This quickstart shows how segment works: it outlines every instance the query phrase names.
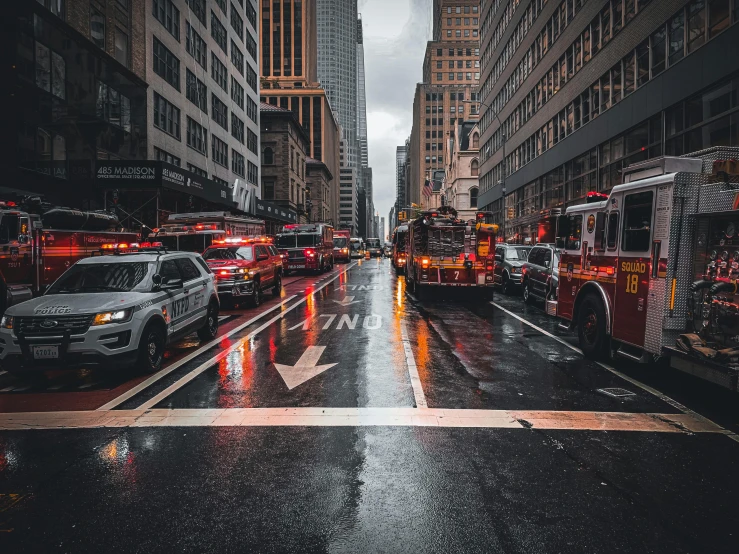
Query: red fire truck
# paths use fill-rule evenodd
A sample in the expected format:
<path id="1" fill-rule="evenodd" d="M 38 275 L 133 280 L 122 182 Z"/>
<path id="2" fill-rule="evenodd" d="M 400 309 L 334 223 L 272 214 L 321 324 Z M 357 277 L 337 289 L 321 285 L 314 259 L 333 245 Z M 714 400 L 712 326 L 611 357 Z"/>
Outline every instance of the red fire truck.
<path id="1" fill-rule="evenodd" d="M 160 242 L 170 250 L 188 251 L 201 253 L 215 241 L 225 239 L 229 237 L 250 237 L 261 236 L 265 234 L 265 221 L 245 216 L 234 215 L 227 212 L 198 212 L 190 213 L 169 214 L 166 224 L 155 230 L 147 239 Z"/>
<path id="2" fill-rule="evenodd" d="M 350 245 L 350 230 L 334 230 L 333 241 L 334 244 L 333 251 L 334 262 L 350 262 L 350 253 L 349 249 Z"/>
<path id="3" fill-rule="evenodd" d="M 115 231 L 119 221 L 108 213 L 86 212 L 65 208 L 53 208 L 40 215 L 22 210 L 11 202 L 0 202 L 0 313 L 4 312 L 7 307 L 22 302 L 42 293 L 65 271 L 78 260 L 99 252 L 104 244 L 113 243 L 125 244 L 137 242 L 137 233 Z"/>
<path id="4" fill-rule="evenodd" d="M 334 262 L 333 227 L 325 223 L 312 223 L 310 224 L 295 224 L 285 225 L 282 230 L 276 237 L 275 244 L 282 257 L 285 274 L 297 270 L 310 270 L 322 272 L 333 268 Z"/>
<path id="5" fill-rule="evenodd" d="M 409 289 L 420 298 L 428 287 L 493 287 L 493 253 L 497 226 L 489 223 L 492 214 L 485 212 L 477 212 L 477 221 L 467 222 L 457 219 L 457 212 L 452 208 L 446 206 L 435 210 L 423 212 L 420 216 L 408 224 L 408 233 L 406 245 L 406 279 Z"/>
<path id="6" fill-rule="evenodd" d="M 716 147 L 682 157 L 664 157 L 632 165 L 624 171 L 623 184 L 615 186 L 606 201 L 570 207 L 560 219 L 558 242 L 562 249 L 559 290 L 556 312 L 569 326 L 577 329 L 581 349 L 590 357 L 617 355 L 638 362 L 647 362 L 661 356 L 669 357 L 671 366 L 736 390 L 739 371 L 739 294 L 735 294 L 739 277 L 739 156 L 739 148 Z"/>

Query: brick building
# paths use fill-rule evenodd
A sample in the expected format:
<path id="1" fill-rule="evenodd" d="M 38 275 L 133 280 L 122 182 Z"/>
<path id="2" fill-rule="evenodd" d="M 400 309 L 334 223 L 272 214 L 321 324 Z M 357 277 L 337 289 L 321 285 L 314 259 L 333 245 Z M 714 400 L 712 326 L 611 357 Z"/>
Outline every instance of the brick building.
<path id="1" fill-rule="evenodd" d="M 306 184 L 310 191 L 310 199 L 312 206 L 312 216 L 310 220 L 320 222 L 330 222 L 332 219 L 332 207 L 331 202 L 333 189 L 337 181 L 327 165 L 319 160 L 308 158 L 306 164 Z"/>
<path id="2" fill-rule="evenodd" d="M 263 103 L 260 106 L 261 129 L 262 199 L 298 213 L 300 223 L 308 222 L 306 206 L 311 197 L 306 190 L 306 163 L 310 144 L 308 136 L 293 113 L 289 110 Z"/>
<path id="3" fill-rule="evenodd" d="M 424 58 L 423 71 L 423 81 L 416 86 L 413 107 L 413 123 L 408 152 L 410 172 L 406 202 L 418 204 L 428 207 L 439 202 L 439 198 L 428 199 L 421 194 L 424 181 L 444 171 L 444 140 L 453 133 L 457 122 L 474 119 L 478 113 L 477 90 L 480 75 L 479 55 L 480 3 L 476 0 L 435 0 L 433 6 L 433 40 L 428 42 Z M 436 194 L 440 192 L 441 183 L 437 182 L 435 190 Z"/>
<path id="4" fill-rule="evenodd" d="M 495 213 L 508 241 L 536 240 L 539 210 L 582 203 L 590 190 L 606 192 L 620 182 L 620 171 L 628 165 L 654 156 L 682 154 L 717 145 L 739 145 L 739 106 L 736 101 L 739 84 L 739 57 L 734 54 L 739 34 L 737 0 L 533 0 L 517 2 L 484 1 L 482 6 L 481 77 L 480 91 L 482 95 L 480 205 Z"/>

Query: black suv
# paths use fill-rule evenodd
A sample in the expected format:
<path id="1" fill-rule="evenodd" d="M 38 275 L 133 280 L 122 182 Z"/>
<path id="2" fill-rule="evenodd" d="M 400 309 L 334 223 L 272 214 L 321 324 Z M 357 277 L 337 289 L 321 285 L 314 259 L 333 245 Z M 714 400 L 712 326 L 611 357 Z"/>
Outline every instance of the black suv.
<path id="1" fill-rule="evenodd" d="M 523 275 L 523 297 L 525 302 L 530 303 L 535 299 L 544 300 L 555 300 L 557 296 L 559 273 L 560 251 L 555 246 L 547 244 L 539 244 L 531 249 L 527 260 L 523 265 L 522 271 Z"/>
<path id="2" fill-rule="evenodd" d="M 521 285 L 522 271 L 522 267 L 528 256 L 531 249 L 532 248 L 528 246 L 503 244 L 497 246 L 495 251 L 494 280 L 495 285 L 502 287 L 504 293 L 509 294 Z"/>

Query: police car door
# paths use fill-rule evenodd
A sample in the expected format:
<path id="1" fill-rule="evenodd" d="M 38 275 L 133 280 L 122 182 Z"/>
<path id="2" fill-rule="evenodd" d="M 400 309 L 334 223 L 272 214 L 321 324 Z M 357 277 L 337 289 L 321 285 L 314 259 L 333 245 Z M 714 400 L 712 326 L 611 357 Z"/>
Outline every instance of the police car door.
<path id="1" fill-rule="evenodd" d="M 202 275 L 200 270 L 189 257 L 182 257 L 174 260 L 184 281 L 184 303 L 180 310 L 182 317 L 182 321 L 177 330 L 180 331 L 192 326 L 197 326 L 206 317 L 207 303 L 205 300 L 206 286 L 206 276 Z"/>
<path id="2" fill-rule="evenodd" d="M 162 262 L 158 272 L 162 279 L 162 289 L 166 291 L 169 297 L 165 302 L 165 306 L 167 311 L 167 328 L 168 336 L 176 333 L 181 327 L 184 320 L 186 298 L 185 287 L 171 289 L 167 289 L 167 285 L 179 280 L 184 280 L 174 260 L 169 259 Z"/>
<path id="3" fill-rule="evenodd" d="M 615 339 L 640 347 L 644 345 L 646 326 L 647 304 L 650 285 L 650 258 L 652 243 L 655 196 L 655 189 L 654 187 L 631 192 L 624 192 L 621 209 L 621 228 L 618 263 L 616 270 L 616 278 L 612 335 Z"/>

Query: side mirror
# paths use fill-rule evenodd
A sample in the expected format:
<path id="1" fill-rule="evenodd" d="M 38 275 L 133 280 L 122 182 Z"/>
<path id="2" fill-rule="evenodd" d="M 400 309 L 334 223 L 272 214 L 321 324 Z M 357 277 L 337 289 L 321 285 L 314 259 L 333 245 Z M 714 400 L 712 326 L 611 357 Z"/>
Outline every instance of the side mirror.
<path id="1" fill-rule="evenodd" d="M 262 254 L 257 256 L 257 261 L 264 261 L 269 259 L 269 256 L 266 254 Z"/>
<path id="2" fill-rule="evenodd" d="M 545 267 L 549 268 L 551 264 L 548 260 L 544 262 Z"/>
<path id="3" fill-rule="evenodd" d="M 496 254 L 495 257 L 495 261 L 497 262 L 501 262 L 502 260 L 502 256 L 500 254 Z"/>
<path id="4" fill-rule="evenodd" d="M 155 290 L 160 290 L 161 288 L 162 282 L 162 278 L 160 274 L 156 274 L 152 276 L 152 281 Z"/>

